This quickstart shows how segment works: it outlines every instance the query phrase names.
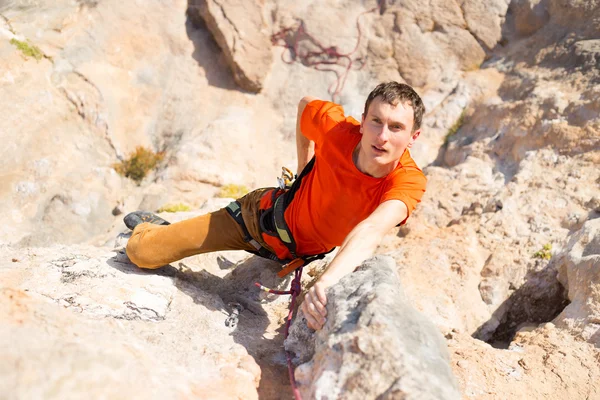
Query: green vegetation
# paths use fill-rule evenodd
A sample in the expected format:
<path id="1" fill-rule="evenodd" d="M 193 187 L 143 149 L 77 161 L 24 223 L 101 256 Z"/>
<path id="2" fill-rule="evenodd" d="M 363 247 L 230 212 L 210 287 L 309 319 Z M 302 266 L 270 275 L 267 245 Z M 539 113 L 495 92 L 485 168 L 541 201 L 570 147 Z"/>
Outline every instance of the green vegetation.
<path id="1" fill-rule="evenodd" d="M 248 193 L 249 189 L 244 185 L 230 184 L 222 186 L 220 191 L 217 196 L 223 198 L 232 198 L 236 199 L 241 197 Z"/>
<path id="2" fill-rule="evenodd" d="M 134 152 L 130 153 L 127 159 L 112 165 L 116 172 L 137 182 L 140 183 L 148 173 L 156 167 L 159 162 L 163 160 L 164 156 L 163 152 L 156 153 L 141 146 L 138 146 Z"/>
<path id="3" fill-rule="evenodd" d="M 181 203 L 176 203 L 174 204 L 167 204 L 163 206 L 156 211 L 159 213 L 164 212 L 168 212 L 173 213 L 178 212 L 191 211 L 191 207 L 185 204 Z"/>
<path id="4" fill-rule="evenodd" d="M 466 110 L 463 110 L 459 117 L 455 122 L 449 129 L 444 139 L 444 146 L 447 146 L 448 143 L 450 138 L 456 134 L 457 132 L 465 122 L 466 112 Z"/>
<path id="5" fill-rule="evenodd" d="M 34 58 L 39 61 L 44 57 L 43 52 L 36 46 L 27 41 L 27 42 L 18 40 L 13 38 L 9 42 L 20 50 L 25 56 Z"/>
<path id="6" fill-rule="evenodd" d="M 542 249 L 534 253 L 533 257 L 545 260 L 549 260 L 552 256 L 551 251 L 553 246 L 549 243 L 543 245 Z"/>

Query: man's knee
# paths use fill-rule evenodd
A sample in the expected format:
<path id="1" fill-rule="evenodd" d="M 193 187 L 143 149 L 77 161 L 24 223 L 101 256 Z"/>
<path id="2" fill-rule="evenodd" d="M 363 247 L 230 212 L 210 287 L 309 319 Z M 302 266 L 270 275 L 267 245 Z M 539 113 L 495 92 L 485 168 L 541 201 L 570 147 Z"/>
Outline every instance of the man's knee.
<path id="1" fill-rule="evenodd" d="M 144 249 L 143 245 L 140 241 L 140 235 L 134 234 L 129 240 L 126 247 L 126 253 L 130 261 L 134 264 L 140 268 L 147 269 L 156 269 L 162 266 L 161 264 L 158 265 L 154 262 L 152 262 L 150 255 L 147 249 Z"/>

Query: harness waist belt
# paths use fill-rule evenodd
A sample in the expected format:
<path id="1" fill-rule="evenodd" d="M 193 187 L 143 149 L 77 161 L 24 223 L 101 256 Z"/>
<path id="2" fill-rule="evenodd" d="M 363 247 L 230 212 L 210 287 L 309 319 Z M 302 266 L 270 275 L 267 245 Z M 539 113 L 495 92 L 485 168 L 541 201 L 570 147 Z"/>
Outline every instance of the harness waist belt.
<path id="1" fill-rule="evenodd" d="M 255 240 L 250 234 L 244 222 L 243 217 L 241 211 L 241 205 L 238 201 L 234 201 L 225 207 L 225 208 L 232 217 L 240 226 L 244 234 L 244 241 L 251 244 L 257 251 L 251 253 L 257 254 L 265 258 L 270 259 L 276 261 L 281 261 L 276 255 L 272 253 Z"/>

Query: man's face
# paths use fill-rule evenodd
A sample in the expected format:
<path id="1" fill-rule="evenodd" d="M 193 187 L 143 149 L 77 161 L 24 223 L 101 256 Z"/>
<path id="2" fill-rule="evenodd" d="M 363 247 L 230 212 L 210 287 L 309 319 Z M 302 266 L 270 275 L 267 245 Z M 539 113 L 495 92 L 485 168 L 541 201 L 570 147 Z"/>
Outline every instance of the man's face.
<path id="1" fill-rule="evenodd" d="M 382 101 L 380 97 L 376 97 L 370 104 L 367 115 L 362 115 L 361 130 L 363 136 L 361 140 L 361 151 L 367 163 L 384 169 L 392 165 L 393 169 L 407 147 L 411 147 L 414 142 L 420 134 L 420 129 L 412 133 L 414 114 L 412 106 L 401 102 L 394 106 Z"/>

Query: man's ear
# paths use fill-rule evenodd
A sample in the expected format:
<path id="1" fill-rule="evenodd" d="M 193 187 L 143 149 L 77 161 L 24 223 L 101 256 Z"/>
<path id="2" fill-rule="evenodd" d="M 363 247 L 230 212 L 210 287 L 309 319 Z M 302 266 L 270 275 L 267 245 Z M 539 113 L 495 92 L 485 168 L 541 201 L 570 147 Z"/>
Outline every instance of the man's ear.
<path id="1" fill-rule="evenodd" d="M 419 136 L 421 132 L 421 130 L 419 129 L 412 133 L 411 138 L 407 146 L 409 149 L 415 141 L 416 141 Z"/>

